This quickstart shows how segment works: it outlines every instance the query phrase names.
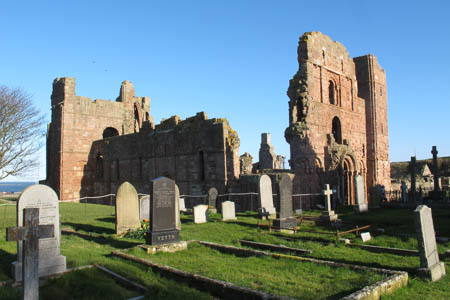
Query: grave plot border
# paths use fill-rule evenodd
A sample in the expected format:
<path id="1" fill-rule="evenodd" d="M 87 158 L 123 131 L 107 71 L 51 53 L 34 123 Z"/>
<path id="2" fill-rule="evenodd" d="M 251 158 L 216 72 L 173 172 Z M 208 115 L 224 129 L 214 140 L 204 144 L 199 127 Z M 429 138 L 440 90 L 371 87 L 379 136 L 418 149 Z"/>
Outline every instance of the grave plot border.
<path id="1" fill-rule="evenodd" d="M 408 273 L 404 271 L 397 271 L 335 262 L 276 253 L 271 253 L 263 251 L 243 248 L 204 241 L 196 240 L 190 240 L 188 243 L 197 242 L 201 244 L 218 250 L 243 256 L 271 256 L 277 258 L 284 258 L 320 264 L 328 265 L 334 267 L 346 267 L 353 270 L 362 270 L 389 275 L 388 277 L 375 283 L 365 287 L 341 299 L 380 299 L 382 295 L 390 294 L 396 290 L 408 284 Z M 206 277 L 186 272 L 164 265 L 159 264 L 119 251 L 113 251 L 112 254 L 116 256 L 146 265 L 164 273 L 175 277 L 182 280 L 186 280 L 195 285 L 200 289 L 206 290 L 214 294 L 225 295 L 229 296 L 231 292 L 235 296 L 240 298 L 247 299 L 250 297 L 254 299 L 293 299 L 283 296 L 273 295 L 243 287 L 227 282 Z"/>

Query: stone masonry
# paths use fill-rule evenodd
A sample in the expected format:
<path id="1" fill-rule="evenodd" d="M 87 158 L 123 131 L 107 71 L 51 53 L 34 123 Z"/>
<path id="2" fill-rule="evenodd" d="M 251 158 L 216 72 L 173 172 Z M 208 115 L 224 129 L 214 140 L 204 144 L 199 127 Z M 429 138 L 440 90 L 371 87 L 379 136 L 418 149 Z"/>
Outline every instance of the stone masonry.
<path id="1" fill-rule="evenodd" d="M 374 186 L 384 186 L 388 191 L 390 187 L 390 175 L 387 112 L 387 96 L 385 71 L 381 68 L 373 54 L 352 59 L 343 45 L 332 40 L 327 36 L 319 32 L 307 32 L 300 37 L 298 49 L 299 70 L 290 81 L 287 93 L 289 97 L 289 126 L 285 132 L 286 141 L 290 144 L 291 156 L 289 163 L 296 176 L 294 183 L 294 193 L 320 193 L 321 186 L 327 183 L 337 190 L 337 201 L 342 204 L 355 205 L 355 194 L 354 177 L 359 173 L 364 179 L 366 193 Z"/>
<path id="2" fill-rule="evenodd" d="M 69 200 L 81 197 L 115 193 L 122 182 L 127 181 L 134 185 L 139 193 L 149 193 L 149 181 L 159 176 L 166 176 L 176 181 L 180 188 L 182 194 L 205 194 L 210 187 L 215 187 L 221 192 L 225 192 L 228 182 L 239 179 L 239 139 L 237 133 L 231 129 L 226 119 L 209 119 L 203 111 L 195 116 L 182 120 L 176 115 L 156 125 L 150 115 L 150 97 L 136 97 L 133 84 L 127 80 L 122 83 L 119 96 L 116 101 L 100 100 L 93 101 L 89 98 L 75 95 L 75 78 L 56 78 L 53 83 L 53 92 L 51 98 L 52 116 L 47 135 L 47 177 L 45 183 L 55 189 L 61 200 Z"/>

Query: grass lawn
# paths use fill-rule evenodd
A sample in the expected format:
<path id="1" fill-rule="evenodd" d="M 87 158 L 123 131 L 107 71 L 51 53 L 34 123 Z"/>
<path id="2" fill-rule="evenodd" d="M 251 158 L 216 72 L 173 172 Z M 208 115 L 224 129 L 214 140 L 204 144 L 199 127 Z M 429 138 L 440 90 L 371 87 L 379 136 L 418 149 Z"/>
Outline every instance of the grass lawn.
<path id="1" fill-rule="evenodd" d="M 378 280 L 375 274 L 346 273 L 345 268 L 335 269 L 319 265 L 282 259 L 256 257 L 242 258 L 220 252 L 195 243 L 187 251 L 170 254 L 160 254 L 150 257 L 138 248 L 130 250 L 134 255 L 145 256 L 153 261 L 167 264 L 186 271 L 201 272 L 206 276 L 226 280 L 253 288 L 298 298 L 331 298 L 340 297 L 362 287 L 366 283 Z M 110 255 L 112 250 L 132 248 L 143 243 L 143 239 L 117 238 L 114 233 L 115 221 L 113 207 L 91 204 L 60 203 L 61 227 L 76 230 L 75 234 L 62 234 L 61 251 L 67 258 L 68 268 L 97 263 L 114 271 L 149 288 L 148 298 L 157 299 L 213 299 L 211 295 L 197 290 L 179 282 L 165 278 L 145 267 Z M 238 221 L 221 222 L 219 214 L 213 214 L 207 224 L 193 224 L 192 215 L 181 215 L 182 225 L 181 240 L 203 240 L 237 246 L 241 246 L 238 240 L 243 239 L 313 250 L 309 257 L 361 265 L 414 272 L 420 263 L 418 257 L 405 257 L 397 255 L 372 253 L 358 248 L 350 248 L 342 244 L 334 244 L 335 236 L 301 231 L 295 235 L 305 240 L 290 240 L 268 233 L 266 229 L 259 232 L 256 226 L 257 219 L 254 213 L 237 213 Z M 338 212 L 345 222 L 352 222 L 361 226 L 371 224 L 374 235 L 377 226 L 386 229 L 386 234 L 374 236 L 370 244 L 409 249 L 418 249 L 415 238 L 393 235 L 414 233 L 413 216 L 412 210 L 395 209 L 379 209 L 362 214 L 355 214 L 349 210 Z M 409 299 L 413 298 L 450 299 L 450 275 L 434 283 L 410 275 L 409 285 L 392 294 L 388 299 Z M 0 281 L 10 280 L 10 263 L 15 260 L 16 243 L 5 241 L 5 227 L 15 226 L 15 206 L 0 206 Z M 450 210 L 432 210 L 436 231 L 443 236 L 450 236 L 447 231 Z M 43 296 L 46 289 L 62 295 L 67 284 L 72 280 L 62 279 L 62 283 L 51 283 L 40 289 Z M 315 226 L 310 222 L 304 222 L 301 229 L 334 233 L 330 229 Z M 438 244 L 440 253 L 450 249 L 450 243 Z M 352 234 L 348 234 L 354 243 L 359 239 Z M 103 289 L 110 284 L 99 284 L 98 289 Z M 322 239 L 323 243 L 319 242 L 305 239 Z M 446 264 L 448 274 L 450 263 L 447 259 Z M 316 211 L 306 213 L 317 216 Z M 5 291 L 9 288 L 2 287 L 0 293 Z M 112 288 L 118 284 L 111 282 Z M 183 259 L 187 254 L 190 259 Z"/>

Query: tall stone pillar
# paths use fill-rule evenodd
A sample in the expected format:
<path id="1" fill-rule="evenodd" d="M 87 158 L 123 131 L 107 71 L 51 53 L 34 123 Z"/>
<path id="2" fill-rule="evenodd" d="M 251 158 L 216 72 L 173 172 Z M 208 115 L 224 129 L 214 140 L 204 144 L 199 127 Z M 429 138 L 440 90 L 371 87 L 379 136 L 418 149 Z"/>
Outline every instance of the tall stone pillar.
<path id="1" fill-rule="evenodd" d="M 433 156 L 433 166 L 432 170 L 434 177 L 434 191 L 436 197 L 440 191 L 439 182 L 439 172 L 437 158 L 438 151 L 436 146 L 433 146 L 431 152 Z"/>
<path id="2" fill-rule="evenodd" d="M 411 183 L 410 194 L 410 198 L 409 198 L 411 202 L 415 202 L 416 200 L 416 157 L 414 156 L 411 157 L 410 167 Z"/>

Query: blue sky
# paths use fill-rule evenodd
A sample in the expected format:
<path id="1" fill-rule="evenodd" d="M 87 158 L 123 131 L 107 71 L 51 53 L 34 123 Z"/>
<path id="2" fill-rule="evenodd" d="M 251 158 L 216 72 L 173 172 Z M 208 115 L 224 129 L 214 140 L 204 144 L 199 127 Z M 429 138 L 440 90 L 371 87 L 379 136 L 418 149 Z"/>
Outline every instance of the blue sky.
<path id="1" fill-rule="evenodd" d="M 290 80 L 298 69 L 297 56 L 298 38 L 306 31 L 320 31 L 345 45 L 352 57 L 370 53 L 375 55 L 387 74 L 390 161 L 406 161 L 416 152 L 418 160 L 430 157 L 431 145 L 437 145 L 440 156 L 450 156 L 450 1 L 441 1 L 212 1 L 4 1 L 0 13 L 0 83 L 12 87 L 21 87 L 33 95 L 35 103 L 50 121 L 50 97 L 53 79 L 57 77 L 76 77 L 76 94 L 96 99 L 114 99 L 118 96 L 121 82 L 127 80 L 133 81 L 137 96 L 151 96 L 151 114 L 157 122 L 176 114 L 183 119 L 203 110 L 210 117 L 226 117 L 239 135 L 241 142 L 240 153 L 250 152 L 257 162 L 261 132 L 270 132 L 276 153 L 289 157 L 289 148 L 284 138 L 284 131 L 288 124 L 288 98 L 285 94 Z M 39 156 L 42 167 L 26 176 L 7 180 L 37 180 L 45 178 L 45 153 L 43 148 Z"/>

